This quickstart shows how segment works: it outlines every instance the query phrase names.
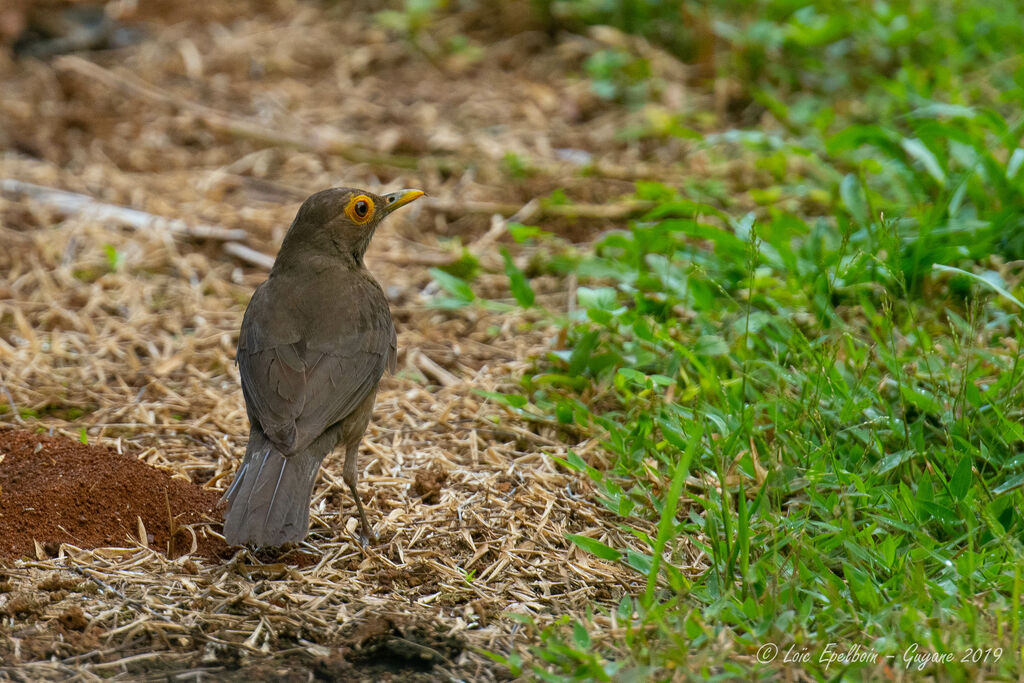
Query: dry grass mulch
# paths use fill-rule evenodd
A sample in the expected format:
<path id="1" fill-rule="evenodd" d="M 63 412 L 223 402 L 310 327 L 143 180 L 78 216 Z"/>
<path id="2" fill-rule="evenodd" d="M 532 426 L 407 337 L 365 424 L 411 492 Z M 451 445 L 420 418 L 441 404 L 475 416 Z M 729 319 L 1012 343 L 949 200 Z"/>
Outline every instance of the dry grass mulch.
<path id="1" fill-rule="evenodd" d="M 355 535 L 354 506 L 340 478 L 340 457 L 329 456 L 314 495 L 311 533 L 307 541 L 281 554 L 187 552 L 171 559 L 158 543 L 126 543 L 122 531 L 139 541 L 138 526 L 111 530 L 117 549 L 61 538 L 22 559 L 0 561 L 0 676 L 22 680 L 119 678 L 269 678 L 293 673 L 345 680 L 498 680 L 507 674 L 477 649 L 507 652 L 522 635 L 510 612 L 545 619 L 615 604 L 622 595 L 640 590 L 638 574 L 579 551 L 565 534 L 585 534 L 617 548 L 642 548 L 614 515 L 595 504 L 587 482 L 559 468 L 553 459 L 572 449 L 588 460 L 602 458 L 596 437 L 520 420 L 474 392 L 502 390 L 549 348 L 553 333 L 536 313 L 499 313 L 478 307 L 438 311 L 428 268 L 467 245 L 486 267 L 475 285 L 485 296 L 508 297 L 495 244 L 509 240 L 488 202 L 520 205 L 559 187 L 579 201 L 604 202 L 632 189 L 624 170 L 685 155 L 673 142 L 647 149 L 614 140 L 625 115 L 592 95 L 573 73 L 587 52 L 582 38 L 554 45 L 531 31 L 490 44 L 478 62 L 430 62 L 384 31 L 358 5 L 348 14 L 314 3 L 208 1 L 195 11 L 176 5 L 173 21 L 145 15 L 148 38 L 135 47 L 47 63 L 0 60 L 0 177 L 70 190 L 151 214 L 244 231 L 246 246 L 272 255 L 303 195 L 339 183 L 379 191 L 420 186 L 437 200 L 412 205 L 379 229 L 366 260 L 390 297 L 399 333 L 399 372 L 383 381 L 361 456 L 360 490 L 382 543 L 362 548 Z M 218 497 L 242 456 L 248 428 L 233 356 L 241 314 L 264 269 L 225 250 L 220 239 L 194 239 L 164 227 L 131 230 L 121 221 L 65 213 L 37 200 L 7 193 L 0 204 L 0 424 L 65 436 L 120 451 Z M 563 215 L 543 226 L 582 241 L 616 224 L 613 217 L 584 222 Z M 571 294 L 551 278 L 533 280 L 541 302 L 563 309 Z M 500 171 L 510 151 L 542 169 L 512 182 Z M 579 149 L 604 163 L 603 171 L 584 179 L 576 174 Z M 216 523 L 201 531 L 216 542 Z"/>

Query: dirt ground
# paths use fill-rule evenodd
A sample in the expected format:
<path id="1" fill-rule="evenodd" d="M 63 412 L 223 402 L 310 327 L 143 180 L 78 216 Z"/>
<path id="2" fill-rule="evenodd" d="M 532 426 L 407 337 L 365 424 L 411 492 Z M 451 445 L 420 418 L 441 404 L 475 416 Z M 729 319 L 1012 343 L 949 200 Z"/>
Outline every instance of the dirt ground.
<path id="1" fill-rule="evenodd" d="M 566 540 L 567 533 L 585 534 L 617 548 L 642 548 L 594 499 L 587 482 L 560 468 L 553 458 L 571 450 L 596 463 L 602 458 L 597 438 L 520 420 L 474 392 L 507 388 L 553 340 L 539 315 L 499 313 L 479 307 L 439 310 L 428 269 L 470 251 L 484 267 L 477 287 L 490 297 L 509 297 L 496 246 L 510 243 L 504 223 L 510 215 L 581 243 L 618 224 L 629 211 L 572 216 L 535 201 L 560 188 L 579 205 L 611 203 L 670 162 L 702 163 L 680 141 L 644 144 L 616 138 L 632 114 L 594 97 L 579 71 L 582 59 L 616 35 L 550 35 L 533 24 L 525 3 L 490 4 L 438 22 L 429 42 L 406 41 L 379 26 L 368 3 L 209 0 L 202 3 L 144 2 L 120 21 L 138 31 L 138 42 L 71 56 L 17 60 L 0 47 L 0 338 L 0 424 L 51 436 L 4 435 L 0 449 L 0 513 L 32 494 L 90 516 L 111 511 L 125 477 L 140 475 L 149 497 L 175 487 L 195 518 L 176 508 L 120 511 L 94 539 L 75 529 L 50 535 L 41 517 L 22 546 L 1 535 L 0 584 L 0 679 L 325 680 L 501 680 L 509 674 L 480 651 L 506 653 L 525 637 L 517 613 L 547 624 L 554 616 L 610 606 L 640 586 L 637 574 L 583 553 Z M 242 312 L 303 197 L 337 184 L 382 191 L 419 186 L 430 196 L 390 218 L 378 232 L 366 260 L 390 297 L 399 337 L 399 371 L 384 379 L 361 455 L 360 490 L 381 543 L 362 547 L 337 455 L 329 456 L 314 496 L 310 537 L 282 554 L 220 549 L 217 523 L 204 518 L 241 460 L 248 428 L 233 357 Z M 68 209 L 11 180 L 80 193 L 102 202 L 185 222 L 132 227 L 120 218 Z M 118 465 L 99 472 L 105 488 L 43 488 L 80 458 L 116 457 Z M 691 107 L 681 66 L 652 51 L 666 106 Z M 27 490 L 14 472 L 20 456 L 58 461 Z M 568 291 L 554 279 L 536 278 L 539 299 L 556 311 L 569 305 Z M 448 35 L 467 35 L 476 52 L 436 50 Z M 617 637 L 612 620 L 602 638 Z M 90 447 L 78 445 L 83 427 Z"/>
<path id="2" fill-rule="evenodd" d="M 206 523 L 219 521 L 218 493 L 151 467 L 128 455 L 58 437 L 48 437 L 21 430 L 0 430 L 0 558 L 36 557 L 41 560 L 58 554 L 61 542 L 85 548 L 133 544 L 159 549 L 173 559 L 188 552 L 213 560 L 231 555 L 223 541 L 209 532 Z"/>

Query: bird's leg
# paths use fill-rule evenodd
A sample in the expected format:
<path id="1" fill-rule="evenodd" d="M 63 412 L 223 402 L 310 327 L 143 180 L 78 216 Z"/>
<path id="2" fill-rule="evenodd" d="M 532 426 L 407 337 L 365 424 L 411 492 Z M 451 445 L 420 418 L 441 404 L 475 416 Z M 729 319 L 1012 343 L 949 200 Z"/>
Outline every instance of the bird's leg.
<path id="1" fill-rule="evenodd" d="M 343 479 L 350 488 L 359 513 L 363 535 L 372 543 L 377 543 L 378 539 L 370 526 L 357 488 L 358 476 L 358 452 L 359 440 L 347 447 L 343 471 Z"/>

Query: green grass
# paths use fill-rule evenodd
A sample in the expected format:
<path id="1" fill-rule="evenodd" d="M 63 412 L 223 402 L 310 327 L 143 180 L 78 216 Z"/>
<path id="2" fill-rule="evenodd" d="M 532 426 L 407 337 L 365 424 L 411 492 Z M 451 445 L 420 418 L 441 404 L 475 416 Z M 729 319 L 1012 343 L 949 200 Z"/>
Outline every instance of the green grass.
<path id="1" fill-rule="evenodd" d="M 682 670 L 695 678 L 772 676 L 792 667 L 813 678 L 884 676 L 888 668 L 961 680 L 1020 676 L 1024 460 L 1024 379 L 1020 260 L 1024 255 L 1024 195 L 1022 10 L 1013 2 L 799 3 L 720 3 L 713 18 L 727 55 L 719 77 L 739 79 L 769 118 L 756 130 L 727 126 L 700 139 L 710 159 L 746 158 L 757 182 L 734 193 L 722 191 L 724 178 L 705 178 L 681 188 L 641 183 L 635 193 L 660 205 L 650 214 L 602 238 L 588 254 L 562 249 L 543 232 L 516 226 L 518 241 L 548 240 L 543 272 L 578 276 L 577 315 L 548 312 L 568 340 L 536 363 L 517 394 L 489 395 L 525 417 L 536 416 L 603 437 L 603 466 L 572 454 L 561 465 L 594 482 L 598 497 L 649 550 L 642 554 L 571 536 L 582 549 L 645 576 L 646 591 L 624 598 L 610 615 L 626 634 L 613 643 L 592 620 L 565 618 L 542 629 L 526 622 L 532 645 L 502 660 L 513 670 L 546 680 L 668 680 Z M 628 29 L 656 38 L 657 2 L 576 3 L 570 9 L 648 8 Z M 506 254 L 505 269 L 518 305 L 536 305 L 528 280 Z M 449 304 L 475 301 L 469 284 L 445 273 Z M 686 571 L 694 543 L 708 566 L 696 576 Z M 640 532 L 637 518 L 657 522 L 655 538 Z"/>

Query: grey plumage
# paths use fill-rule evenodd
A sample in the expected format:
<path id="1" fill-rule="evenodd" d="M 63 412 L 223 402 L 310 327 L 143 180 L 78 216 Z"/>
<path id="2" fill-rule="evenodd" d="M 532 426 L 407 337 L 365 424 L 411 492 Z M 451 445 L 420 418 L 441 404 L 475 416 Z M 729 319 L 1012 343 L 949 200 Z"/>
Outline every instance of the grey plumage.
<path id="1" fill-rule="evenodd" d="M 245 458 L 224 498 L 228 505 L 223 533 L 229 544 L 277 545 L 302 539 L 307 534 L 310 496 L 322 459 L 341 443 L 346 449 L 343 477 L 353 492 L 366 536 L 373 537 L 356 490 L 358 446 L 371 416 L 378 383 L 385 369 L 395 370 L 397 341 L 385 294 L 363 265 L 363 255 L 377 224 L 389 211 L 422 195 L 420 191 L 404 191 L 381 197 L 358 190 L 334 189 L 315 194 L 303 204 L 283 243 L 268 280 L 257 288 L 245 312 L 237 348 L 237 360 L 251 428 Z M 375 212 L 365 224 L 354 223 L 343 209 L 360 197 L 375 204 Z"/>

